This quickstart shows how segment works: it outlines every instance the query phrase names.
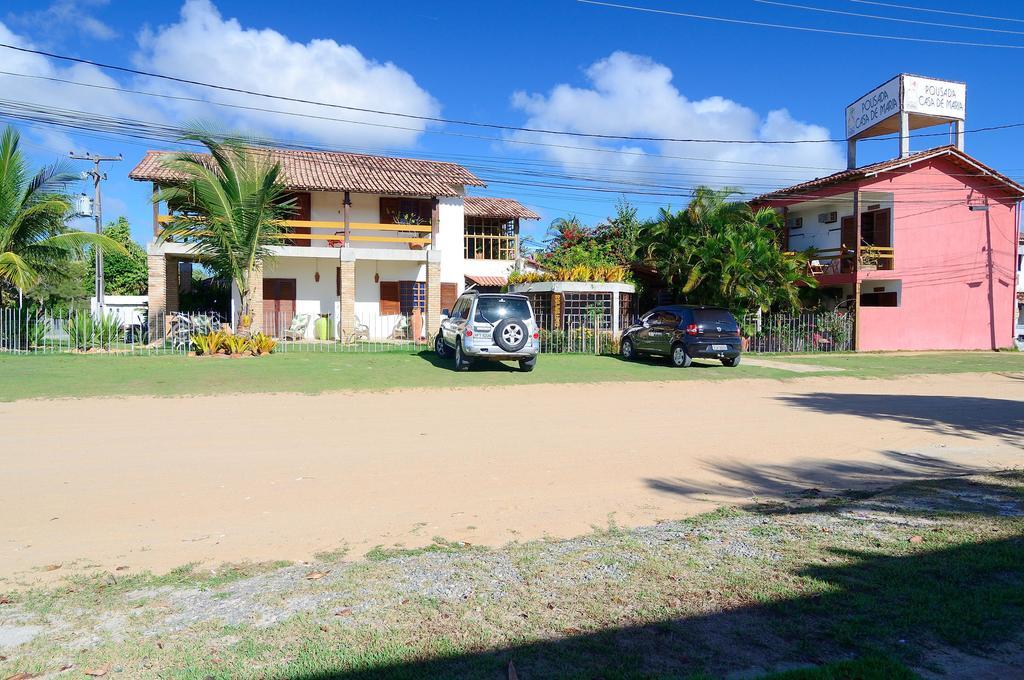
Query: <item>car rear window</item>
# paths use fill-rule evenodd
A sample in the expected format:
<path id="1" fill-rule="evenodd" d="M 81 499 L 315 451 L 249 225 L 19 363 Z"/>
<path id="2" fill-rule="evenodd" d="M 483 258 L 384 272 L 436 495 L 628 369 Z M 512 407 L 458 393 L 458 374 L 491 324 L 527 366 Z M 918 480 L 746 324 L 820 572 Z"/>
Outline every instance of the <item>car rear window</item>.
<path id="1" fill-rule="evenodd" d="M 478 299 L 476 313 L 474 320 L 493 324 L 510 317 L 527 320 L 531 315 L 527 299 L 514 297 L 488 297 Z"/>
<path id="2" fill-rule="evenodd" d="M 734 317 L 729 311 L 722 309 L 697 309 L 693 311 L 695 323 L 701 326 L 713 325 L 727 327 L 736 327 L 737 323 Z"/>

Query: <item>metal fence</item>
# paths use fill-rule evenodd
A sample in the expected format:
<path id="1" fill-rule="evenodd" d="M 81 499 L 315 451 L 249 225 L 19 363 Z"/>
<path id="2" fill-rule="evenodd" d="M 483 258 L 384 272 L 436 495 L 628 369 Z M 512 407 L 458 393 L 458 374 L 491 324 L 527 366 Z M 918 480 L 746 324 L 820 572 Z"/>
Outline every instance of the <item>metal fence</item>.
<path id="1" fill-rule="evenodd" d="M 57 313 L 5 308 L 0 310 L 0 352 L 29 354 L 42 353 L 187 354 L 197 349 L 194 338 L 219 330 L 239 333 L 239 319 L 226 319 L 217 314 L 149 313 L 145 308 L 104 313 L 83 310 Z M 433 338 L 428 338 L 421 320 L 411 315 L 356 315 L 354 323 L 342 328 L 334 315 L 275 314 L 266 312 L 250 331 L 266 333 L 276 341 L 275 352 L 404 352 L 431 348 Z M 854 326 L 852 315 L 840 312 L 819 313 L 748 315 L 742 326 L 748 342 L 747 351 L 759 353 L 797 353 L 853 350 Z M 537 315 L 541 353 L 612 354 L 618 351 L 620 334 L 606 315 L 564 315 L 556 320 L 547 313 Z"/>
<path id="2" fill-rule="evenodd" d="M 852 314 L 845 312 L 808 312 L 793 314 L 781 314 L 747 315 L 743 324 L 744 335 L 750 340 L 747 351 L 759 353 L 806 353 L 848 351 L 853 350 L 854 334 L 854 320 Z"/>
<path id="3" fill-rule="evenodd" d="M 29 354 L 46 353 L 163 354 L 187 354 L 196 350 L 195 337 L 222 330 L 234 335 L 240 332 L 240 320 L 227 318 L 215 313 L 150 313 L 144 308 L 103 313 L 85 310 L 52 312 L 5 308 L 0 310 L 0 352 Z M 429 343 L 423 330 L 416 338 L 410 317 L 402 315 L 366 315 L 359 317 L 347 328 L 341 328 L 333 315 L 303 315 L 267 313 L 249 329 L 252 334 L 262 332 L 276 340 L 274 352 L 372 352 L 405 351 L 428 347 Z"/>
<path id="4" fill-rule="evenodd" d="M 537 316 L 541 353 L 613 354 L 618 351 L 618 336 L 614 331 L 610 318 L 604 315 L 564 315 L 555 322 L 550 313 Z"/>

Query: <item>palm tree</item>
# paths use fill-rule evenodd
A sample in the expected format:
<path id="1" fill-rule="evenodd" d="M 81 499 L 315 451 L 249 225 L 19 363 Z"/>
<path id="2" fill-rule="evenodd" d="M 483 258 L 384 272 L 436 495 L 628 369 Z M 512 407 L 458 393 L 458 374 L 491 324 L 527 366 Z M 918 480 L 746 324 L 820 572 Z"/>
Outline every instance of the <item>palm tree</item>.
<path id="1" fill-rule="evenodd" d="M 658 218 L 641 229 L 641 252 L 647 262 L 655 267 L 670 286 L 677 289 L 691 302 L 725 306 L 737 312 L 769 309 L 775 306 L 792 308 L 799 304 L 799 286 L 815 286 L 815 280 L 806 274 L 806 254 L 789 255 L 782 252 L 779 241 L 779 215 L 771 209 L 752 210 L 745 202 L 727 200 L 737 191 L 733 189 L 718 190 L 698 186 L 686 211 L 674 212 L 663 209 Z"/>
<path id="2" fill-rule="evenodd" d="M 245 330 L 251 322 L 253 284 L 257 273 L 271 253 L 270 246 L 280 243 L 281 222 L 291 212 L 291 203 L 285 200 L 286 190 L 280 182 L 281 167 L 265 153 L 257 151 L 236 137 L 219 138 L 211 132 L 197 130 L 184 137 L 182 141 L 197 142 L 208 150 L 209 155 L 185 152 L 174 154 L 164 161 L 165 166 L 184 178 L 178 185 L 164 188 L 153 197 L 155 202 L 165 201 L 176 214 L 174 220 L 161 232 L 160 240 L 177 240 L 191 244 L 191 252 L 204 259 L 219 276 L 232 280 L 240 294 L 242 325 Z"/>
<path id="3" fill-rule="evenodd" d="M 32 174 L 24 157 L 19 149 L 20 135 L 13 127 L 7 126 L 0 138 L 0 283 L 27 292 L 44 277 L 57 278 L 66 276 L 71 261 L 82 257 L 84 245 L 93 245 L 121 253 L 127 252 L 120 244 L 105 236 L 69 229 L 66 224 L 71 208 L 71 200 L 65 192 L 65 185 L 78 180 L 78 176 L 66 172 L 59 163 L 47 166 Z"/>

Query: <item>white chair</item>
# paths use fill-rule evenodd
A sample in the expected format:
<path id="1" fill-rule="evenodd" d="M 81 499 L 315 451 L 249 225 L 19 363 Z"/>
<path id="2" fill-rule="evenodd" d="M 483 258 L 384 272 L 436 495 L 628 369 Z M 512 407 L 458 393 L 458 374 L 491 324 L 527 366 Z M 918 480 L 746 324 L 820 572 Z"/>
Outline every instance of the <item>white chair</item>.
<path id="1" fill-rule="evenodd" d="M 338 336 L 344 343 L 351 344 L 359 340 L 369 340 L 369 326 L 361 321 L 358 315 L 354 315 L 355 326 L 351 332 L 346 334 L 342 327 L 342 321 L 338 325 Z"/>

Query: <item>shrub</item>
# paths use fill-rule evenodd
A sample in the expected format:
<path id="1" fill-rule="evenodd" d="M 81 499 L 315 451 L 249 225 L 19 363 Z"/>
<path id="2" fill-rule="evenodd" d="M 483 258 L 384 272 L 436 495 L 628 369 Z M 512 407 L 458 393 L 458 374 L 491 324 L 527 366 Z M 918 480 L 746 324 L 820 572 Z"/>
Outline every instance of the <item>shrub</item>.
<path id="1" fill-rule="evenodd" d="M 228 334 L 221 330 L 193 335 L 190 339 L 192 344 L 196 349 L 197 355 L 214 355 L 220 353 L 225 347 L 228 338 Z"/>
<path id="2" fill-rule="evenodd" d="M 228 335 L 225 340 L 225 347 L 228 354 L 237 355 L 248 353 L 252 350 L 252 344 L 250 339 L 239 335 Z"/>
<path id="3" fill-rule="evenodd" d="M 71 345 L 75 348 L 81 350 L 87 350 L 97 347 L 107 347 L 119 338 L 121 331 L 120 319 L 114 315 L 96 315 L 85 313 L 79 313 L 71 318 L 67 328 Z"/>
<path id="4" fill-rule="evenodd" d="M 576 265 L 569 267 L 555 268 L 545 272 L 524 272 L 514 271 L 509 274 L 508 279 L 509 285 L 555 281 L 562 282 L 626 282 L 629 277 L 626 269 L 621 266 L 598 266 Z"/>
<path id="5" fill-rule="evenodd" d="M 259 355 L 269 354 L 273 352 L 276 346 L 277 341 L 262 332 L 259 332 L 251 337 L 251 348 L 254 354 Z"/>

